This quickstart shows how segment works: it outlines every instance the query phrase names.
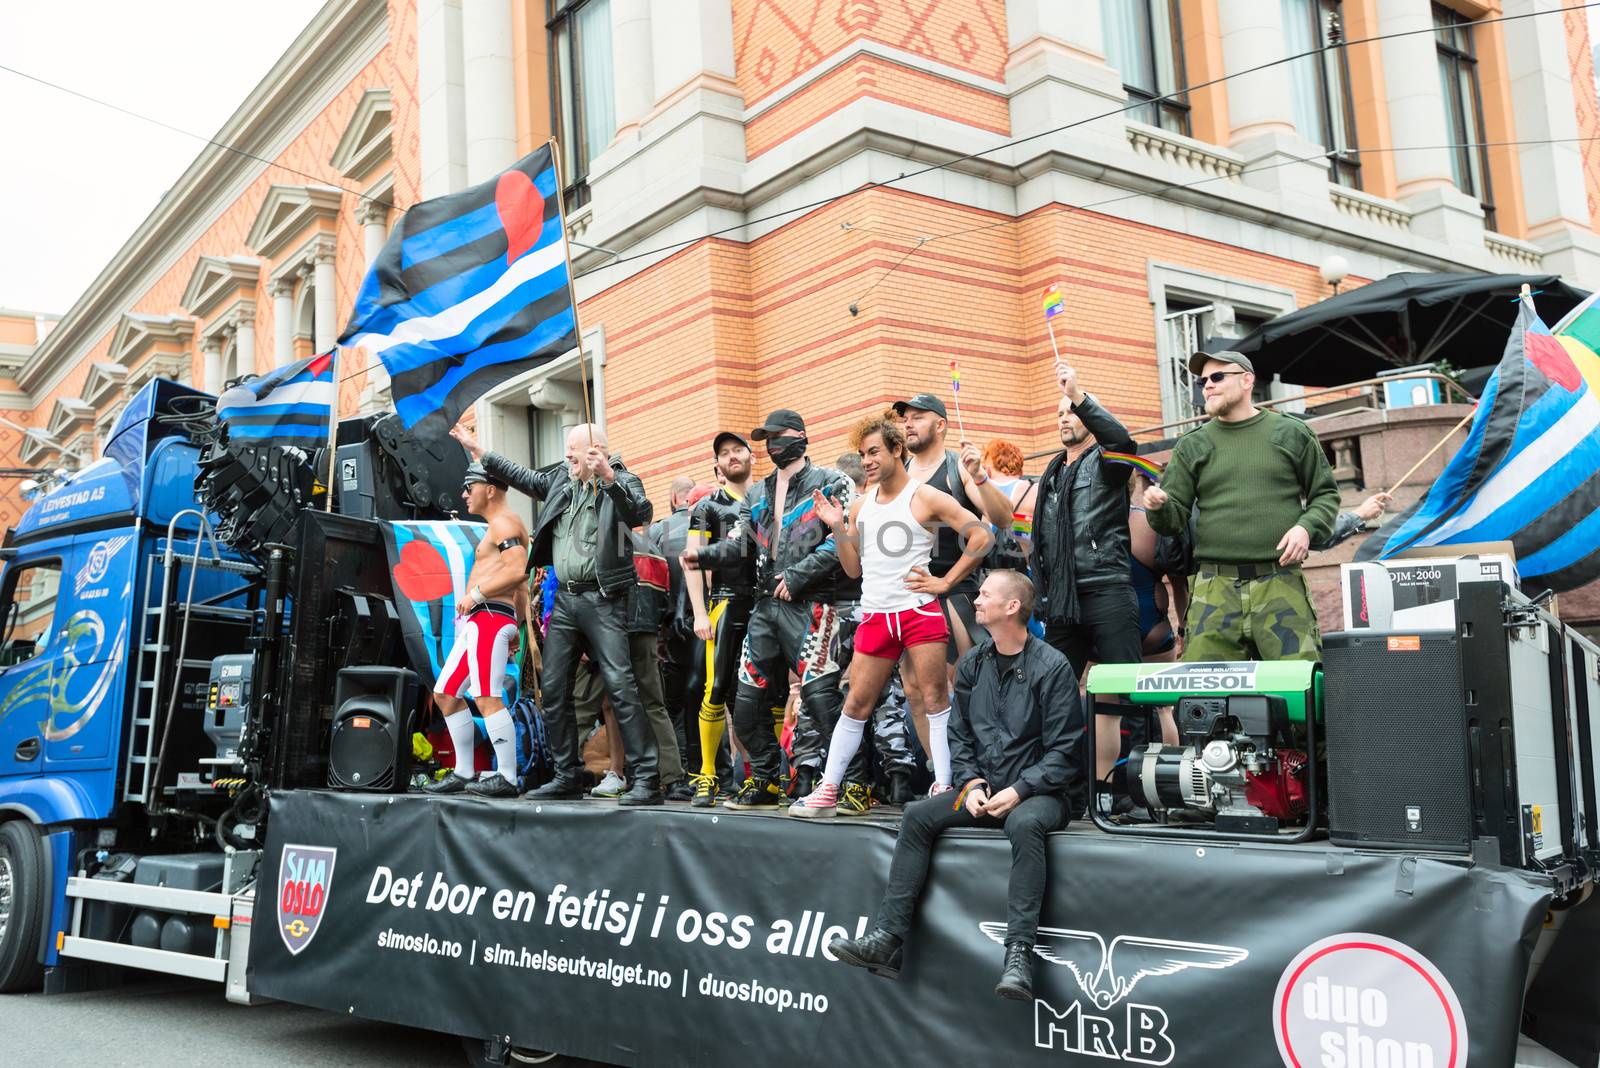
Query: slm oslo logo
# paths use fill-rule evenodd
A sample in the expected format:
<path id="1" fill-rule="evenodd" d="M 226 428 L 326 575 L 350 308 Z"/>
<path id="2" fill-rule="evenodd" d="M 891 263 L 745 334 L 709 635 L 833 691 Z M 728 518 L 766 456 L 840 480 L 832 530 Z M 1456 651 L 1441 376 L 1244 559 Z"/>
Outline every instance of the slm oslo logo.
<path id="1" fill-rule="evenodd" d="M 308 946 L 319 928 L 327 906 L 337 852 L 337 848 L 292 844 L 286 844 L 283 848 L 280 864 L 277 904 L 279 931 L 291 955 L 297 955 Z"/>

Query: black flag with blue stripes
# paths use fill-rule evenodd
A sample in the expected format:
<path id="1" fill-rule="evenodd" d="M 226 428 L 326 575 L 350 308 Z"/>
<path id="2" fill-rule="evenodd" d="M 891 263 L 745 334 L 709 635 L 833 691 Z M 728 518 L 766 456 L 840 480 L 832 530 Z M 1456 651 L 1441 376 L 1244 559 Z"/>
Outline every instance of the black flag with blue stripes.
<path id="1" fill-rule="evenodd" d="M 491 180 L 463 191 L 417 204 L 401 218 L 365 279 L 340 342 L 378 356 L 389 373 L 395 409 L 404 424 L 425 438 L 442 437 L 477 399 L 498 384 L 558 357 L 577 345 L 575 312 L 571 301 L 561 202 L 550 143 Z"/>

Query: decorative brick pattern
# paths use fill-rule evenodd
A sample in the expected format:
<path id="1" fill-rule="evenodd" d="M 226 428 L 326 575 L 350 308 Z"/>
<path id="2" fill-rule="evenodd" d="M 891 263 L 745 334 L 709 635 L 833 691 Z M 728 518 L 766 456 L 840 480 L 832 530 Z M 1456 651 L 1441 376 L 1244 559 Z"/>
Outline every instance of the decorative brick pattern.
<path id="1" fill-rule="evenodd" d="M 871 40 L 997 80 L 1002 79 L 1008 53 L 1003 0 L 732 0 L 737 82 L 748 105 L 753 105 L 854 41 Z"/>

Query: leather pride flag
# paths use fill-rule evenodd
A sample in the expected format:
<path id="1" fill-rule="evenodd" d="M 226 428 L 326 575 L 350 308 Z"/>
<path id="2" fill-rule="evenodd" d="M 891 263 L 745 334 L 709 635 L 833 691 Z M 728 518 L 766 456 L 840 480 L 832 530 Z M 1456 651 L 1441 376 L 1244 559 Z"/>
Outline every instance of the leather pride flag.
<path id="1" fill-rule="evenodd" d="M 1506 540 L 1513 542 L 1524 587 L 1569 590 L 1600 577 L 1600 358 L 1569 326 L 1554 334 L 1537 318 L 1531 300 L 1525 299 L 1501 361 L 1484 388 L 1467 439 L 1422 500 L 1375 532 L 1360 548 L 1356 559 L 1384 559 L 1408 547 Z"/>
<path id="2" fill-rule="evenodd" d="M 494 179 L 462 191 L 415 205 L 401 219 L 364 280 L 340 344 L 363 348 L 380 359 L 390 375 L 395 409 L 406 426 L 425 439 L 442 438 L 476 399 L 500 383 L 558 357 L 576 346 L 576 316 L 571 301 L 562 212 L 551 144 L 543 146 Z"/>

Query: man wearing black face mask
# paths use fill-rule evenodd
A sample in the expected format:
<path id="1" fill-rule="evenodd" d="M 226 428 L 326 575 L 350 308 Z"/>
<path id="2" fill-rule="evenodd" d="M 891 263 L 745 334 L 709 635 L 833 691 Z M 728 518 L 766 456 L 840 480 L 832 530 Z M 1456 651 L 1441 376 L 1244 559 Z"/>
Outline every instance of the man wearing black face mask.
<path id="1" fill-rule="evenodd" d="M 771 729 L 769 689 L 779 687 L 791 669 L 800 675 L 800 701 L 824 737 L 830 737 L 843 708 L 835 646 L 839 622 L 835 601 L 842 575 L 832 532 L 820 520 L 811 499 L 814 490 L 848 506 L 851 482 L 836 469 L 814 466 L 805 456 L 807 441 L 803 419 L 791 409 L 774 410 L 750 437 L 764 443 L 777 470 L 752 488 L 741 503 L 739 524 L 724 540 L 712 545 L 687 547 L 681 558 L 686 569 L 733 569 L 746 553 L 755 557 L 757 601 L 751 613 L 743 649 L 733 713 L 735 731 L 749 752 L 752 775 L 725 807 L 735 810 L 776 809 L 783 800 L 779 748 Z M 858 752 L 847 770 L 837 809 L 840 815 L 865 814 L 870 808 L 865 755 Z"/>

